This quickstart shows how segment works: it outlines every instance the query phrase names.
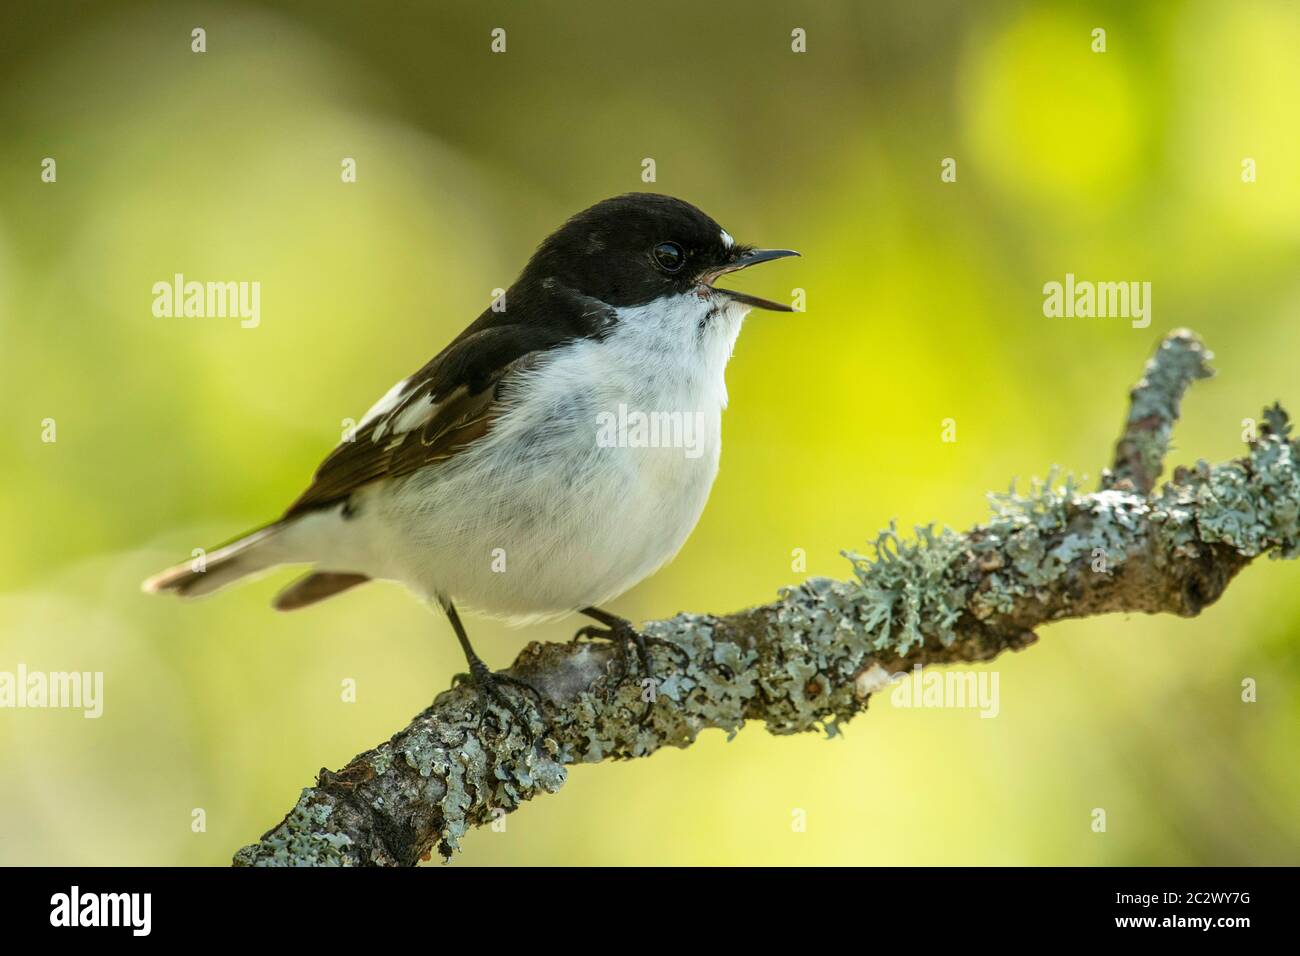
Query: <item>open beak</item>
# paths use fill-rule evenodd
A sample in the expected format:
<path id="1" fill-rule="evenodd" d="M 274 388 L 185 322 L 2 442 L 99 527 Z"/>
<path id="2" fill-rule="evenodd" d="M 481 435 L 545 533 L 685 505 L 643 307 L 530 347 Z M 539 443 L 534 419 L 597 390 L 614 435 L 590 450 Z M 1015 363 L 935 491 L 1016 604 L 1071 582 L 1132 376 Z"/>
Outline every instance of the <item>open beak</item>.
<path id="1" fill-rule="evenodd" d="M 705 283 L 714 293 L 723 294 L 732 300 L 755 308 L 783 312 L 795 312 L 792 306 L 776 302 L 734 290 L 714 287 L 713 282 L 720 276 L 747 268 L 760 263 L 793 256 L 800 256 L 796 251 L 783 249 L 756 249 L 744 251 L 724 267 L 713 270 L 702 278 Z"/>

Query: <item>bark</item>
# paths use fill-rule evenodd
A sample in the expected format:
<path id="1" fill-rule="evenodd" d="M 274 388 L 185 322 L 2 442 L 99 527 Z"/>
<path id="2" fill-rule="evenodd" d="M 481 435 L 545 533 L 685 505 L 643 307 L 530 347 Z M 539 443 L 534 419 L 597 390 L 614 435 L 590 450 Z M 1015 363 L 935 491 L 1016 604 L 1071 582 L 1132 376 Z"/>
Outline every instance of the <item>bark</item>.
<path id="1" fill-rule="evenodd" d="M 1164 339 L 1132 393 L 1129 416 L 1099 491 L 1084 494 L 1069 478 L 1035 483 L 1026 491 L 991 495 L 992 518 L 963 534 L 926 526 L 905 540 L 892 528 L 880 533 L 867 555 L 849 553 L 855 575 L 848 581 L 816 579 L 783 590 L 774 602 L 729 614 L 686 614 L 645 624 L 658 682 L 652 683 L 616 647 L 603 643 L 530 644 L 507 672 L 541 691 L 540 707 L 521 697 L 527 728 L 508 710 L 480 702 L 472 686 L 454 685 L 390 739 L 333 773 L 324 769 L 280 824 L 235 855 L 235 865 L 412 865 L 436 851 L 449 859 L 465 832 L 563 785 L 569 764 L 646 756 L 665 746 L 688 747 L 708 727 L 735 734 L 747 721 L 762 721 L 773 734 L 819 731 L 832 735 L 898 673 L 922 666 L 984 661 L 1034 643 L 1038 627 L 1056 620 L 1114 612 L 1196 614 L 1218 599 L 1236 573 L 1258 556 L 1293 558 L 1300 552 L 1300 470 L 1286 415 L 1277 404 L 1265 411 L 1241 458 L 1179 469 L 1155 491 L 1183 392 L 1192 381 L 1210 375 L 1207 351 L 1191 332 L 1177 331 Z M 647 719 L 643 698 L 654 695 Z"/>

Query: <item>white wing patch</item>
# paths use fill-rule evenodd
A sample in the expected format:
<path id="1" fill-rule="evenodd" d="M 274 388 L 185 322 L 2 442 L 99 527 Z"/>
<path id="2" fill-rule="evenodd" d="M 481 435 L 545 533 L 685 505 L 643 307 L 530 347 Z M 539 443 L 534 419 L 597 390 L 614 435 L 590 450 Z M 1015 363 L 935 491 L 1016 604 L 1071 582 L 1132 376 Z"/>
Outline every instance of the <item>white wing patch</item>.
<path id="1" fill-rule="evenodd" d="M 435 405 L 431 394 L 427 394 L 412 402 L 376 431 L 385 431 L 385 426 L 395 435 L 403 435 L 427 423 L 433 416 Z"/>
<path id="2" fill-rule="evenodd" d="M 370 435 L 371 441 L 377 443 L 389 436 L 402 436 L 428 422 L 432 417 L 436 406 L 428 393 L 421 395 L 412 392 L 410 379 L 404 379 L 392 387 L 363 417 L 357 428 L 361 429 L 374 422 L 374 427 Z"/>
<path id="3" fill-rule="evenodd" d="M 356 428 L 360 429 L 367 425 L 373 420 L 390 412 L 398 405 L 406 390 L 409 379 L 403 379 L 397 383 L 366 412 Z"/>

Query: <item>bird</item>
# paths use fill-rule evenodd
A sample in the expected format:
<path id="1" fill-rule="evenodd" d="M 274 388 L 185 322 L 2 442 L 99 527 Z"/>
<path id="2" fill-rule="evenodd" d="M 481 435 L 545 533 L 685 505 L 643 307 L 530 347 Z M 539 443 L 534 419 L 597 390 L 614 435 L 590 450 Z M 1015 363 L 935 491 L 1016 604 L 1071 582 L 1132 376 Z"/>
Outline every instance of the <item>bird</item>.
<path id="1" fill-rule="evenodd" d="M 430 361 L 387 391 L 321 463 L 309 485 L 279 518 L 207 553 L 202 561 L 179 564 L 143 581 L 143 590 L 197 598 L 282 565 L 310 565 L 309 571 L 279 592 L 272 605 L 282 611 L 301 609 L 373 580 L 395 580 L 446 615 L 464 653 L 474 685 L 519 713 L 502 688 L 520 680 L 491 670 L 471 645 L 459 607 L 520 626 L 577 612 L 597 622 L 576 636 L 613 640 L 653 678 L 644 635 L 627 619 L 602 608 L 670 561 L 686 543 L 704 509 L 719 469 L 722 413 L 727 404 L 725 372 L 746 315 L 753 309 L 793 313 L 794 307 L 715 285 L 720 276 L 799 253 L 741 245 L 714 219 L 684 200 L 657 193 L 629 193 L 600 201 L 567 220 L 539 245 L 514 283 Z"/>

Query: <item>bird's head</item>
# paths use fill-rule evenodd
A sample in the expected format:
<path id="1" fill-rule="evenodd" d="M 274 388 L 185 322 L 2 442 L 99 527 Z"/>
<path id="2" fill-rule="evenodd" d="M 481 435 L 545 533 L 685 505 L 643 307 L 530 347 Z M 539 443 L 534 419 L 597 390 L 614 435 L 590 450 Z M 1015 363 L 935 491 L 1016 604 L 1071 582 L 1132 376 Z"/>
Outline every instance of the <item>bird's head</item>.
<path id="1" fill-rule="evenodd" d="M 714 285 L 721 276 L 767 261 L 799 255 L 787 249 L 758 249 L 737 243 L 715 220 L 685 201 L 661 194 L 632 193 L 605 200 L 579 213 L 543 242 L 526 268 L 523 278 L 555 281 L 616 308 L 643 306 L 664 298 L 691 296 L 713 307 L 731 305 L 743 312 L 751 308 L 791 312 L 793 307 Z"/>

